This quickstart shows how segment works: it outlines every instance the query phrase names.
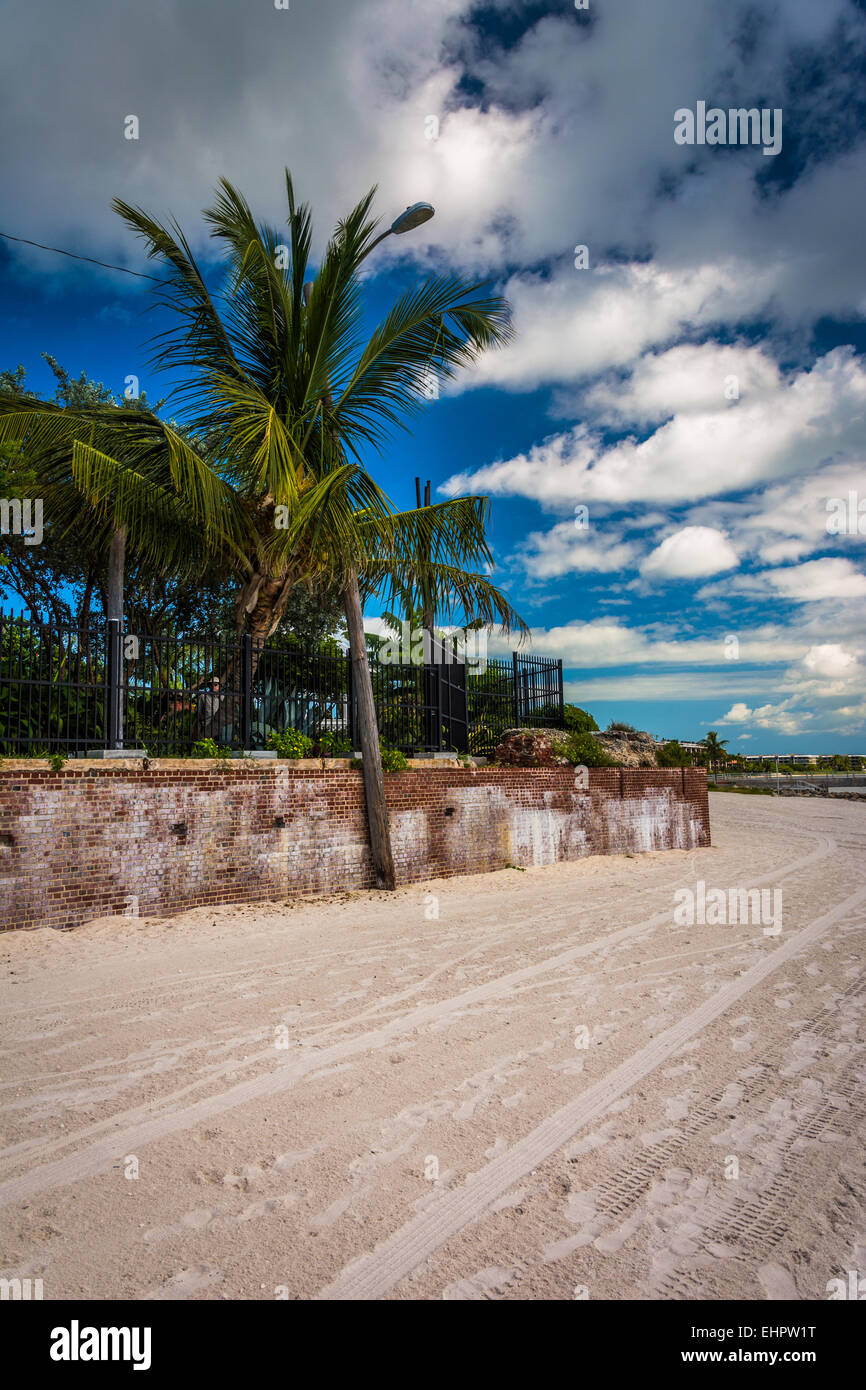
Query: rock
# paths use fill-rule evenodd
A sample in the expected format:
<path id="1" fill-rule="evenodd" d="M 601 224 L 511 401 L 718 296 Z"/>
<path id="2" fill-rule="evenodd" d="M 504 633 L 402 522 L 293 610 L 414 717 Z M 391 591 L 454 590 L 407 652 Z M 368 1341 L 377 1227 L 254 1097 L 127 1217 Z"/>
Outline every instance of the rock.
<path id="1" fill-rule="evenodd" d="M 635 731 L 609 734 L 599 733 L 592 735 L 621 767 L 657 767 L 656 746 L 652 735 L 646 732 Z"/>
<path id="2" fill-rule="evenodd" d="M 551 766 L 568 766 L 570 761 L 564 754 L 562 745 L 568 740 L 568 734 L 563 730 L 522 728 L 505 730 L 494 753 L 494 760 L 502 765 L 528 767 Z"/>
<path id="3" fill-rule="evenodd" d="M 505 730 L 494 755 L 495 760 L 501 764 L 515 766 L 568 766 L 572 760 L 565 756 L 564 748 L 571 736 L 564 730 L 522 728 Z M 655 741 L 650 733 L 636 731 L 610 734 L 592 732 L 591 737 L 597 741 L 618 766 L 654 768 L 658 766 Z"/>

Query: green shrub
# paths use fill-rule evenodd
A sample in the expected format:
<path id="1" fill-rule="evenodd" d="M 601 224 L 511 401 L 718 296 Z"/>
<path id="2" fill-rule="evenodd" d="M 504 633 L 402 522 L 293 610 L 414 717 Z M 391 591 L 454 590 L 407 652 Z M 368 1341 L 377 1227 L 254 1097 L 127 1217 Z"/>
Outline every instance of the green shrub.
<path id="1" fill-rule="evenodd" d="M 574 704 L 564 703 L 561 715 L 558 705 L 548 704 L 540 708 L 537 713 L 540 724 L 550 727 L 562 728 L 567 731 L 584 732 L 598 732 L 598 726 L 594 718 L 589 712 Z"/>
<path id="2" fill-rule="evenodd" d="M 612 735 L 634 733 L 638 732 L 634 726 L 624 722 L 618 721 L 611 721 L 608 726 L 605 732 Z"/>
<path id="3" fill-rule="evenodd" d="M 192 751 L 192 757 L 214 759 L 225 759 L 231 757 L 231 748 L 218 744 L 212 737 L 206 737 L 193 744 Z"/>
<path id="4" fill-rule="evenodd" d="M 617 765 L 615 760 L 600 743 L 587 732 L 575 732 L 571 733 L 561 746 L 562 753 L 572 765 L 590 767 L 613 766 Z"/>
<path id="5" fill-rule="evenodd" d="M 470 754 L 481 756 L 496 747 L 500 739 L 501 729 L 485 723 L 470 726 L 468 740 Z"/>
<path id="6" fill-rule="evenodd" d="M 598 726 L 593 716 L 588 712 L 573 704 L 565 704 L 563 711 L 564 716 L 563 723 L 565 729 L 571 732 L 586 733 L 598 731 Z"/>
<path id="7" fill-rule="evenodd" d="M 687 767 L 691 765 L 691 755 L 681 747 L 678 741 L 672 740 L 657 750 L 656 757 L 658 766 L 664 768 Z"/>
<path id="8" fill-rule="evenodd" d="M 309 737 L 295 729 L 287 729 L 282 733 L 272 732 L 268 739 L 268 747 L 277 751 L 279 757 L 296 760 L 306 758 L 312 753 L 313 743 Z"/>
<path id="9" fill-rule="evenodd" d="M 353 751 L 352 743 L 349 737 L 344 735 L 339 735 L 332 731 L 326 731 L 319 738 L 319 752 L 321 757 L 345 758 L 350 756 Z"/>
<path id="10" fill-rule="evenodd" d="M 409 762 L 403 752 L 395 748 L 389 748 L 380 740 L 380 749 L 383 769 L 388 772 L 399 772 L 409 769 Z"/>
<path id="11" fill-rule="evenodd" d="M 409 769 L 409 764 L 408 760 L 401 750 L 389 747 L 380 738 L 380 751 L 383 769 L 388 772 L 399 772 Z M 350 767 L 355 768 L 362 768 L 362 758 L 351 759 Z"/>
<path id="12" fill-rule="evenodd" d="M 60 752 L 56 752 L 49 755 L 48 760 L 51 769 L 55 771 L 60 771 L 64 766 L 67 759 Z"/>

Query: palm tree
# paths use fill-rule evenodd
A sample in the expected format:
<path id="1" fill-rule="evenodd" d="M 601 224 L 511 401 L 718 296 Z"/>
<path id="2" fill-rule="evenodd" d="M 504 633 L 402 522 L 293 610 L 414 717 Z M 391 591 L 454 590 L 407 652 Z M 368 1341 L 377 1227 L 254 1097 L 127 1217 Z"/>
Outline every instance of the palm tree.
<path id="1" fill-rule="evenodd" d="M 293 586 L 304 583 L 340 591 L 347 617 L 374 863 L 379 887 L 394 887 L 377 725 L 363 627 L 361 587 L 397 593 L 414 579 L 444 613 L 458 608 L 506 630 L 523 624 L 486 575 L 493 561 L 485 532 L 489 499 L 470 496 L 398 513 L 362 463 L 363 451 L 382 451 L 391 431 L 428 400 L 431 374 L 446 381 L 487 347 L 505 342 L 511 332 L 507 302 L 462 278 L 434 276 L 403 295 L 365 343 L 358 267 L 375 243 L 376 222 L 369 217 L 374 189 L 342 220 L 326 246 L 315 282 L 307 280 L 312 225 L 308 206 L 297 205 L 287 170 L 288 242 L 271 227 L 258 225 L 242 195 L 226 181 L 204 217 L 225 251 L 229 277 L 222 294 L 213 297 L 180 227 L 161 224 L 125 202 L 114 206 L 165 269 L 158 296 L 174 324 L 155 339 L 153 366 L 177 372 L 185 382 L 178 393 L 188 417 L 186 434 L 142 411 L 128 434 L 118 419 L 82 415 L 78 423 L 40 415 L 6 422 L 7 439 L 24 426 L 29 442 L 59 469 L 70 455 L 74 483 L 97 514 L 123 525 L 128 544 L 156 568 L 194 567 L 215 554 L 240 576 L 235 623 L 260 645 L 278 626 Z"/>
<path id="2" fill-rule="evenodd" d="M 725 751 L 728 740 L 719 740 L 717 733 L 711 730 L 703 740 L 703 744 L 707 761 L 713 769 L 717 770 L 719 764 L 725 757 Z"/>
<path id="3" fill-rule="evenodd" d="M 68 442 L 59 452 L 42 457 L 39 484 L 43 503 L 53 520 L 55 531 L 89 558 L 91 565 L 104 561 L 107 578 L 105 597 L 106 617 L 120 619 L 123 611 L 123 583 L 125 552 L 125 531 L 123 525 L 101 517 L 85 506 L 70 477 L 70 458 Z M 131 412 L 152 414 L 163 402 L 158 402 L 151 409 L 145 394 L 126 405 L 119 406 L 110 390 L 81 374 L 76 380 L 48 353 L 42 353 L 58 383 L 54 403 L 46 403 L 23 386 L 23 368 L 16 373 L 3 373 L 0 391 L 0 413 L 18 422 L 16 429 L 27 428 L 28 406 L 50 413 L 63 407 L 77 417 L 91 412 L 96 419 L 107 416 L 108 411 L 120 409 L 124 423 Z M 29 468 L 29 460 L 12 454 L 13 469 Z M 13 437 L 8 427 L 2 436 L 7 440 Z"/>

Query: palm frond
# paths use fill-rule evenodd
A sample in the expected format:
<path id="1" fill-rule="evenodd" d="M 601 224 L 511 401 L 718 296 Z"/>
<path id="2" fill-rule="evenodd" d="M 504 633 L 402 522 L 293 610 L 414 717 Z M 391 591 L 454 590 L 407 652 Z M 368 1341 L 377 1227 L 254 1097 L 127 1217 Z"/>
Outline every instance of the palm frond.
<path id="1" fill-rule="evenodd" d="M 272 573 L 281 567 L 302 565 L 305 575 L 317 580 L 330 579 L 339 589 L 359 566 L 369 545 L 369 529 L 387 528 L 393 512 L 386 496 L 366 471 L 355 463 L 343 463 L 307 484 L 290 510 L 286 527 L 276 527 L 263 544 L 262 553 Z"/>
<path id="2" fill-rule="evenodd" d="M 347 374 L 348 365 L 359 349 L 362 312 L 361 287 L 356 273 L 376 230 L 377 222 L 368 216 L 376 191 L 374 187 L 359 202 L 346 218 L 340 221 L 326 248 L 319 272 L 313 284 L 306 316 L 306 350 L 309 356 L 310 368 L 306 384 L 308 400 L 329 398 Z"/>
<path id="3" fill-rule="evenodd" d="M 428 399 L 432 382 L 447 381 L 488 347 L 506 343 L 511 336 L 510 313 L 506 300 L 487 294 L 481 295 L 484 286 L 458 278 L 433 277 L 418 288 L 406 292 L 372 335 L 352 374 L 335 401 L 334 414 L 339 430 L 379 446 L 389 427 L 403 425 L 404 417 L 420 410 Z"/>
<path id="4" fill-rule="evenodd" d="M 148 259 L 161 261 L 166 274 L 159 291 L 155 292 L 157 302 L 176 316 L 179 323 L 153 337 L 154 351 L 150 364 L 158 369 L 193 373 L 192 379 L 172 394 L 180 400 L 195 402 L 198 398 L 199 373 L 212 368 L 242 378 L 248 375 L 237 357 L 229 335 L 208 289 L 202 272 L 180 227 L 174 222 L 164 226 L 141 210 L 117 198 L 112 207 L 146 243 Z"/>
<path id="5" fill-rule="evenodd" d="M 493 564 L 493 558 L 486 532 L 490 504 L 488 498 L 481 496 L 466 496 L 423 507 L 390 514 L 384 527 L 373 517 L 365 527 L 370 558 L 410 568 L 413 562 L 424 558 L 432 562 L 456 562 L 462 566 L 481 567 Z"/>
<path id="6" fill-rule="evenodd" d="M 115 527 L 122 525 L 127 529 L 127 543 L 142 561 L 157 572 L 187 576 L 204 571 L 213 556 L 211 538 L 189 526 L 189 513 L 176 494 L 168 493 L 137 472 L 86 444 L 76 443 L 73 447 L 73 474 L 76 485 L 97 515 Z"/>
<path id="7" fill-rule="evenodd" d="M 386 571 L 363 571 L 367 590 L 375 589 L 384 604 L 390 604 L 405 591 L 407 581 L 423 584 L 424 592 L 432 596 L 433 607 L 440 621 L 464 627 L 479 626 L 490 628 L 497 626 L 502 634 L 519 632 L 521 645 L 530 636 L 531 630 L 506 597 L 487 576 L 449 564 L 423 562 L 412 571 L 402 575 L 392 568 Z"/>

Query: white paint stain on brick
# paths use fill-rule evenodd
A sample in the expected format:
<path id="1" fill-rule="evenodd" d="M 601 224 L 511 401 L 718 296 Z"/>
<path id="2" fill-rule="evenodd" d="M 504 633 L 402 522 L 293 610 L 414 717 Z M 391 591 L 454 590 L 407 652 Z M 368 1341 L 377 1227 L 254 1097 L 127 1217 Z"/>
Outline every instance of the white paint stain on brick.
<path id="1" fill-rule="evenodd" d="M 392 850 L 395 867 L 416 865 L 427 860 L 429 849 L 429 823 L 427 813 L 423 809 L 403 810 L 390 818 Z"/>
<path id="2" fill-rule="evenodd" d="M 168 780 L 61 777 L 50 783 L 13 774 L 27 784 L 12 788 L 19 818 L 14 822 L 15 850 L 8 852 L 0 885 L 0 916 L 11 923 L 23 920 L 15 902 L 27 902 L 26 923 L 72 924 L 102 901 L 105 911 L 137 910 L 143 914 L 172 911 L 191 901 L 278 898 L 284 894 L 362 887 L 371 881 L 362 799 L 356 775 L 298 776 L 299 770 L 279 767 L 255 778 L 228 769 L 210 781 L 199 768 L 181 769 Z M 522 776 L 443 780 L 440 773 L 415 772 L 392 793 L 392 843 L 398 875 L 403 881 L 420 880 L 430 872 L 473 873 L 506 865 L 542 866 L 595 853 L 687 849 L 706 843 L 707 830 L 698 807 L 681 799 L 679 782 L 651 781 L 623 800 L 615 793 L 574 791 L 569 778 L 534 777 L 531 771 Z M 184 822 L 187 834 L 172 836 L 171 827 Z"/>

